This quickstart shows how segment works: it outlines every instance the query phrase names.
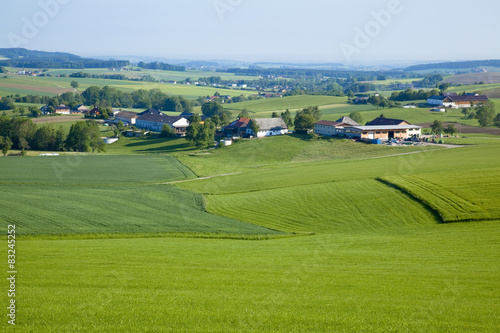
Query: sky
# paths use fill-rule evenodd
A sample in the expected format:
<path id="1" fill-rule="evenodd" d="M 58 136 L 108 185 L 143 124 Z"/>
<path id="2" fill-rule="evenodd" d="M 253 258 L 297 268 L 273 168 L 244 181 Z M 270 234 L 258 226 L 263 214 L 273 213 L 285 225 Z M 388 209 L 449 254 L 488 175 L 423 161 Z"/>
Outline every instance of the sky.
<path id="1" fill-rule="evenodd" d="M 87 57 L 96 56 L 113 56 L 117 57 L 138 56 L 201 60 L 224 59 L 254 62 L 264 61 L 279 62 L 324 62 L 349 64 L 366 63 L 404 64 L 431 61 L 449 61 L 500 58 L 500 44 L 496 32 L 500 31 L 500 1 L 478 0 L 473 2 L 461 0 L 202 0 L 24 0 L 20 1 L 3 1 L 0 14 L 0 48 L 21 47 L 34 50 L 67 52 Z"/>

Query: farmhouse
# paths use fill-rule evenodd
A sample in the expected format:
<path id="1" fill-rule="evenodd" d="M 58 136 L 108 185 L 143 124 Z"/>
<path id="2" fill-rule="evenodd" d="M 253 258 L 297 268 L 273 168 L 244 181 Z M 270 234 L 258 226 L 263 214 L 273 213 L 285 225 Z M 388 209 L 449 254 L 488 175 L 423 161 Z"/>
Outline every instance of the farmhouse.
<path id="1" fill-rule="evenodd" d="M 185 117 L 175 116 L 168 116 L 161 112 L 155 109 L 149 109 L 139 114 L 137 118 L 135 123 L 136 127 L 146 129 L 157 132 L 161 132 L 163 125 L 167 124 L 173 129 L 174 129 L 176 133 L 181 135 L 185 134 L 186 130 L 189 125 L 188 121 Z"/>
<path id="2" fill-rule="evenodd" d="M 222 130 L 224 132 L 225 136 L 232 137 L 240 137 L 246 134 L 247 133 L 247 129 L 249 125 L 250 119 L 245 117 L 240 117 L 242 118 L 237 119 L 227 126 L 223 127 Z"/>
<path id="3" fill-rule="evenodd" d="M 135 125 L 138 117 L 137 113 L 126 111 L 121 111 L 115 115 L 115 122 L 117 123 L 120 121 L 122 121 L 125 126 L 130 125 Z"/>
<path id="4" fill-rule="evenodd" d="M 343 117 L 336 122 L 326 121 L 320 121 L 315 124 L 315 133 L 320 135 L 348 137 L 354 139 L 371 140 L 378 139 L 382 140 L 399 139 L 406 139 L 421 135 L 421 127 L 413 125 L 405 120 L 392 119 L 388 118 L 377 118 L 363 126 L 360 125 L 348 117 Z M 342 120 L 353 123 L 356 125 L 341 122 Z"/>
<path id="5" fill-rule="evenodd" d="M 408 139 L 417 136 L 417 137 L 421 135 L 421 127 L 414 125 L 374 125 L 370 126 L 366 125 L 367 126 L 354 126 L 349 128 L 352 138 L 358 138 L 364 140 L 369 140 L 378 139 L 382 140 L 399 139 Z"/>
<path id="6" fill-rule="evenodd" d="M 337 120 L 336 121 L 336 122 L 341 123 L 343 123 L 347 125 L 349 125 L 356 126 L 361 125 L 349 117 L 345 116 L 344 116 Z"/>
<path id="7" fill-rule="evenodd" d="M 73 113 L 87 113 L 89 112 L 88 108 L 81 104 L 79 105 L 78 105 L 70 111 Z"/>
<path id="8" fill-rule="evenodd" d="M 256 136 L 258 138 L 270 136 L 283 135 L 288 133 L 288 128 L 285 122 L 280 118 L 266 118 L 262 119 L 252 119 L 251 122 L 256 122 L 259 127 L 258 133 L 255 133 L 251 130 L 250 125 L 247 128 L 245 133 Z"/>
<path id="9" fill-rule="evenodd" d="M 345 128 L 351 126 L 351 125 L 344 123 L 340 122 L 328 121 L 320 121 L 314 124 L 314 132 L 319 135 L 330 136 L 341 136 L 346 133 L 345 132 Z"/>
<path id="10" fill-rule="evenodd" d="M 452 108 L 469 108 L 473 106 L 473 105 L 484 104 L 488 101 L 488 97 L 483 95 L 471 94 L 462 95 L 450 94 L 439 96 L 431 96 L 427 101 L 428 104 L 442 106 Z"/>
<path id="11" fill-rule="evenodd" d="M 63 114 L 67 115 L 71 114 L 71 109 L 65 105 L 63 104 L 60 105 L 54 108 L 56 114 Z"/>
<path id="12" fill-rule="evenodd" d="M 412 124 L 404 120 L 395 119 L 387 118 L 383 118 L 379 117 L 370 122 L 367 123 L 366 126 L 397 126 L 408 125 L 412 125 Z"/>

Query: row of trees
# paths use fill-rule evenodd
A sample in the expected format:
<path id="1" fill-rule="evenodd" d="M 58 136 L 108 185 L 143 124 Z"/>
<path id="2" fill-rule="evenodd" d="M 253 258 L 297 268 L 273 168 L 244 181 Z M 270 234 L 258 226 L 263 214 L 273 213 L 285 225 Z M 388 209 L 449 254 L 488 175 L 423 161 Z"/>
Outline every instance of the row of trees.
<path id="1" fill-rule="evenodd" d="M 193 102 L 181 96 L 169 96 L 161 91 L 160 89 L 153 89 L 149 90 L 141 89 L 130 93 L 121 91 L 115 88 L 107 86 L 101 88 L 96 86 L 92 86 L 88 88 L 81 94 L 85 101 L 85 105 L 91 105 L 103 107 L 145 108 L 144 109 L 154 108 L 160 110 L 178 112 L 192 112 Z"/>
<path id="2" fill-rule="evenodd" d="M 104 151 L 104 141 L 100 138 L 101 134 L 98 124 L 94 121 L 80 121 L 73 124 L 67 136 L 62 127 L 55 129 L 49 125 L 39 127 L 27 118 L 17 117 L 13 118 L 2 116 L 0 118 L 0 126 L 1 148 L 7 151 L 2 151 L 5 155 L 8 150 L 12 149 L 18 149 L 23 152 L 28 149 L 43 151 L 64 151 L 62 150 L 87 152 Z"/>

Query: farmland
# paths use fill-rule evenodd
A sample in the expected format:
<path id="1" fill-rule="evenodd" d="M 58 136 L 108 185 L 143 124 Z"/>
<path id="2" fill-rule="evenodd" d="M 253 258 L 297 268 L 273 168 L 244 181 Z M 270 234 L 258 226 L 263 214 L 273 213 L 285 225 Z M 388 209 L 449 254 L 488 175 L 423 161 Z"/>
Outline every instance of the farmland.
<path id="1" fill-rule="evenodd" d="M 18 311 L 17 330 L 29 332 L 178 331 L 321 332 L 331 331 L 496 332 L 500 324 L 499 291 L 500 210 L 499 189 L 500 141 L 496 135 L 468 134 L 466 138 L 445 138 L 446 143 L 465 146 L 451 149 L 440 146 L 391 147 L 309 136 L 293 135 L 254 140 L 243 140 L 223 149 L 198 151 L 184 139 L 123 138 L 108 147 L 105 154 L 64 153 L 59 157 L 0 157 L 0 222 L 17 226 Z M 354 111 L 360 111 L 365 122 L 382 114 L 416 123 L 429 123 L 435 119 L 477 126 L 477 120 L 463 120 L 459 109 L 436 115 L 425 109 L 377 109 L 369 105 L 348 105 L 345 97 L 313 96 L 306 95 L 229 104 L 224 106 L 235 114 L 246 107 L 253 117 L 269 117 L 272 113 L 318 105 L 326 120 L 335 120 Z M 164 84 L 160 88 L 175 95 L 185 88 L 183 95 L 190 97 L 214 93 L 195 87 Z M 101 82 L 126 90 L 149 86 L 138 82 L 81 79 L 81 87 Z M 58 88 L 62 79 L 69 88 L 70 78 L 32 78 L 33 86 Z M 53 124 L 68 129 L 74 121 L 63 117 L 64 122 Z M 2 305 L 8 301 L 6 293 L 1 294 Z"/>
<path id="2" fill-rule="evenodd" d="M 497 254 L 500 249 L 498 198 L 498 138 L 490 136 L 473 137 L 454 141 L 475 146 L 388 157 L 387 151 L 377 151 L 371 146 L 339 141 L 305 140 L 289 137 L 243 142 L 208 155 L 180 149 L 174 154 L 201 175 L 233 170 L 241 174 L 169 185 L 155 185 L 162 182 L 195 177 L 180 165 L 172 169 L 173 160 L 143 151 L 141 156 L 85 156 L 77 170 L 68 173 L 62 185 L 49 171 L 54 160 L 38 158 L 36 173 L 22 159 L 0 159 L 2 170 L 10 170 L 2 179 L 2 202 L 10 202 L 2 213 L 32 234 L 18 240 L 18 270 L 23 273 L 18 300 L 21 308 L 17 325 L 23 331 L 220 331 L 339 331 L 494 332 L 500 323 L 498 308 L 500 268 Z M 389 186 L 377 179 L 386 177 L 393 181 L 415 179 L 432 182 L 438 190 L 429 202 L 444 196 L 474 204 L 497 220 L 442 224 L 441 217 L 415 196 L 397 186 Z M 65 231 L 87 239 L 73 239 L 48 233 L 42 226 L 52 220 L 48 217 L 82 231 Z M 261 235 L 265 241 L 216 238 L 211 232 Z M 24 205 L 13 200 L 34 202 L 42 223 L 32 223 Z M 197 219 L 193 206 L 204 192 L 206 212 L 197 210 L 198 214 L 217 213 Z M 180 238 L 183 232 L 199 233 L 214 239 Z M 297 234 L 291 238 L 273 238 L 280 235 L 272 230 Z M 317 148 L 327 157 L 321 158 L 309 155 Z M 189 215 L 183 215 L 177 205 L 185 210 L 191 206 Z M 186 224 L 183 216 L 201 224 Z M 94 165 L 103 165 L 99 173 L 92 170 Z M 118 235 L 99 233 L 108 228 Z M 264 145 L 262 151 L 251 145 L 256 143 Z M 103 200 L 91 206 L 92 197 Z M 134 148 L 123 145 L 116 152 Z M 473 176 L 463 183 L 465 173 Z M 86 218 L 82 211 L 93 212 Z M 245 151 L 252 155 L 245 160 Z"/>

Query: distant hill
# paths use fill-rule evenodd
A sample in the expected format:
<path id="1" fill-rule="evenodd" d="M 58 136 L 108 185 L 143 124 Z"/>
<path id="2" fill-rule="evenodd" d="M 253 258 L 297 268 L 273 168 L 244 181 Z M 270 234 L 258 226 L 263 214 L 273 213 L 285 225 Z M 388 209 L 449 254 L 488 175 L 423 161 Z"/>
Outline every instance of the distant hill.
<path id="1" fill-rule="evenodd" d="M 60 52 L 47 52 L 43 51 L 29 50 L 22 48 L 0 48 L 0 55 L 7 59 L 0 61 L 0 66 L 34 68 L 67 68 L 72 69 L 95 68 L 101 68 L 122 67 L 130 65 L 129 60 L 103 60 L 84 58 L 73 54 Z"/>
<path id="2" fill-rule="evenodd" d="M 482 67 L 500 67 L 500 60 L 479 60 L 475 61 L 450 62 L 426 64 L 411 66 L 404 69 L 404 71 L 408 72 L 417 71 L 431 70 L 444 69 L 455 70 L 475 68 Z"/>
<path id="3" fill-rule="evenodd" d="M 217 67 L 221 66 L 220 63 L 216 62 L 206 61 L 190 61 L 188 62 L 180 64 L 187 67 Z"/>

